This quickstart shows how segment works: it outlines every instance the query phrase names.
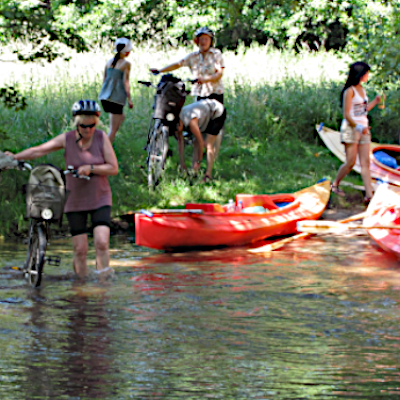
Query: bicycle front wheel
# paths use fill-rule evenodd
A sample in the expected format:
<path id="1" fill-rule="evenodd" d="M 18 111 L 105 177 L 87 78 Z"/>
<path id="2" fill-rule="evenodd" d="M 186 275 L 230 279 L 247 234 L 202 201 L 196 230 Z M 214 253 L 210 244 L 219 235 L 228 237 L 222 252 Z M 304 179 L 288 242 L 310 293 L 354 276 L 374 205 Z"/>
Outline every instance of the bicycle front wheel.
<path id="1" fill-rule="evenodd" d="M 43 269 L 45 261 L 45 256 L 47 244 L 47 238 L 44 226 L 40 223 L 31 219 L 29 243 L 27 258 L 24 270 L 25 270 L 25 275 L 27 279 L 31 286 L 35 287 L 39 287 L 41 283 Z"/>
<path id="2" fill-rule="evenodd" d="M 150 142 L 148 146 L 148 183 L 149 187 L 155 187 L 159 183 L 165 164 L 168 152 L 168 143 L 169 131 L 167 126 L 163 125 L 159 119 L 156 119 L 154 125 L 153 130 L 150 137 Z"/>

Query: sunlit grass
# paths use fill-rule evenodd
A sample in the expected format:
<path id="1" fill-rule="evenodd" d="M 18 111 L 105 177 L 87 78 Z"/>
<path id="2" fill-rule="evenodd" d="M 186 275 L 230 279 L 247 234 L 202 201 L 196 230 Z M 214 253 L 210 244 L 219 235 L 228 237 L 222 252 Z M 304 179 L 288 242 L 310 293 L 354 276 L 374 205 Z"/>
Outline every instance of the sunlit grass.
<path id="1" fill-rule="evenodd" d="M 120 164 L 120 175 L 110 178 L 113 191 L 114 216 L 130 210 L 145 207 L 166 207 L 180 205 L 190 201 L 226 202 L 237 193 L 270 193 L 294 191 L 311 184 L 324 176 L 335 176 L 339 163 L 319 141 L 314 127 L 316 123 L 323 121 L 332 128 L 338 128 L 341 118 L 338 97 L 344 78 L 342 71 L 347 69 L 347 60 L 329 53 L 295 55 L 258 46 L 247 50 L 239 49 L 238 53 L 224 52 L 226 66 L 224 73 L 227 113 L 226 133 L 214 171 L 214 182 L 205 186 L 201 178 L 189 179 L 178 174 L 178 156 L 176 140 L 170 137 L 170 144 L 174 154 L 168 162 L 164 180 L 155 192 L 149 191 L 146 183 L 144 146 L 146 138 L 154 91 L 137 84 L 137 80 L 159 80 L 149 74 L 148 67 L 159 67 L 180 59 L 192 49 L 182 48 L 164 53 L 144 46 L 133 50 L 129 58 L 132 63 L 131 88 L 134 105 L 133 111 L 126 109 L 126 119 L 116 139 L 114 147 Z M 15 83 L 28 99 L 28 107 L 23 111 L 16 112 L 1 105 L 0 148 L 15 151 L 43 142 L 56 135 L 72 128 L 71 105 L 79 98 L 97 98 L 101 86 L 104 62 L 113 55 L 99 50 L 89 54 L 72 54 L 70 61 L 57 60 L 51 64 L 24 64 L 17 62 L 1 62 L 0 86 Z M 16 198 L 18 190 L 27 179 L 27 173 L 7 171 L 0 185 L 0 203 L 3 207 L 7 203 L 7 213 L 1 212 L 0 230 L 7 231 L 16 220 L 21 226 L 24 206 L 22 196 Z M 39 162 L 50 162 L 59 166 L 64 166 L 62 151 L 50 155 Z M 101 120 L 103 129 L 108 130 L 108 114 L 102 113 Z M 174 72 L 181 77 L 189 77 L 191 72 L 187 68 Z M 189 166 L 192 150 L 190 146 L 186 151 L 186 159 Z M 12 59 L 12 53 L 4 53 L 0 59 Z M 380 123 L 379 114 L 375 113 L 376 120 Z"/>

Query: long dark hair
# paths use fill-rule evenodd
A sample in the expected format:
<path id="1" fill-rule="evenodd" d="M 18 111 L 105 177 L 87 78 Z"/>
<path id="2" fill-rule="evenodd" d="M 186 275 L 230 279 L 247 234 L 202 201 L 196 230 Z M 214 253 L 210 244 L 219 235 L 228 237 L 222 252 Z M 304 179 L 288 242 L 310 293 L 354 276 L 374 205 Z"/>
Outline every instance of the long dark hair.
<path id="1" fill-rule="evenodd" d="M 346 90 L 350 87 L 359 84 L 361 78 L 370 70 L 370 66 L 366 63 L 362 62 L 356 62 L 352 64 L 351 63 L 349 74 L 346 82 L 341 92 L 340 97 L 340 102 L 341 108 L 343 105 L 343 99 L 345 90 Z"/>
<path id="2" fill-rule="evenodd" d="M 121 51 L 124 49 L 125 45 L 126 44 L 121 43 L 116 46 L 117 54 L 116 54 L 112 63 L 112 67 L 115 68 L 116 65 L 121 56 Z"/>

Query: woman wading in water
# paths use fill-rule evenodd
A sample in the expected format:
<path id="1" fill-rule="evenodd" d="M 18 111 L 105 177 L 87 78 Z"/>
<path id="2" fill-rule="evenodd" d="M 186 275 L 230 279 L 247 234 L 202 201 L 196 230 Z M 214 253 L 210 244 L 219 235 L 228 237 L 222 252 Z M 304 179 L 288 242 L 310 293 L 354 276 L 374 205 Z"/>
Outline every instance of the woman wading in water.
<path id="1" fill-rule="evenodd" d="M 31 160 L 41 157 L 58 150 L 64 149 L 65 166 L 73 166 L 80 175 L 91 176 L 90 180 L 74 178 L 70 173 L 66 176 L 67 188 L 70 192 L 64 208 L 69 224 L 74 253 L 73 262 L 75 273 L 81 277 L 87 276 L 88 231 L 93 230 L 97 272 L 108 274 L 113 271 L 109 268 L 109 247 L 112 195 L 107 177 L 118 174 L 118 163 L 113 148 L 107 135 L 96 127 L 99 121 L 100 109 L 99 105 L 93 100 L 81 100 L 73 104 L 72 112 L 76 129 L 61 134 L 50 140 L 38 146 L 32 147 L 15 154 L 4 152 L 17 160 Z M 91 230 L 86 226 L 89 215 L 91 220 Z"/>
<path id="2" fill-rule="evenodd" d="M 129 108 L 133 108 L 133 104 L 131 100 L 129 78 L 131 64 L 126 59 L 132 49 L 132 43 L 126 38 L 118 38 L 115 43 L 115 49 L 116 53 L 115 57 L 107 61 L 104 72 L 103 84 L 99 96 L 102 105 L 105 112 L 110 113 L 110 125 L 108 135 L 112 143 L 118 130 L 125 118 L 123 112 L 123 108 L 128 98 Z"/>

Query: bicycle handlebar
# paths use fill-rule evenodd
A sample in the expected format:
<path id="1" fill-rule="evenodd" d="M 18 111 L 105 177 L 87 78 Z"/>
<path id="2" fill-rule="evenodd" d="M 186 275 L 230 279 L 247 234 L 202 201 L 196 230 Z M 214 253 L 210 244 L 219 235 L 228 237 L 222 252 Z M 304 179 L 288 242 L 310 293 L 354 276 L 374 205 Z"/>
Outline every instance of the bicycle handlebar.
<path id="1" fill-rule="evenodd" d="M 151 82 L 143 81 L 136 81 L 139 83 L 144 85 L 148 87 L 155 87 Z"/>
<path id="2" fill-rule="evenodd" d="M 143 85 L 147 87 L 149 87 L 158 88 L 152 82 L 146 81 L 137 81 L 138 83 Z M 194 84 L 198 82 L 198 78 L 192 79 L 188 79 L 190 78 L 181 81 L 184 82 L 188 82 L 192 84 Z"/>
<path id="3" fill-rule="evenodd" d="M 74 169 L 74 167 L 73 166 L 69 166 L 68 165 L 67 170 L 63 171 L 64 175 L 71 174 L 73 175 L 71 176 L 81 179 L 91 180 L 90 176 L 84 175 L 79 175 L 78 173 L 78 169 Z"/>

